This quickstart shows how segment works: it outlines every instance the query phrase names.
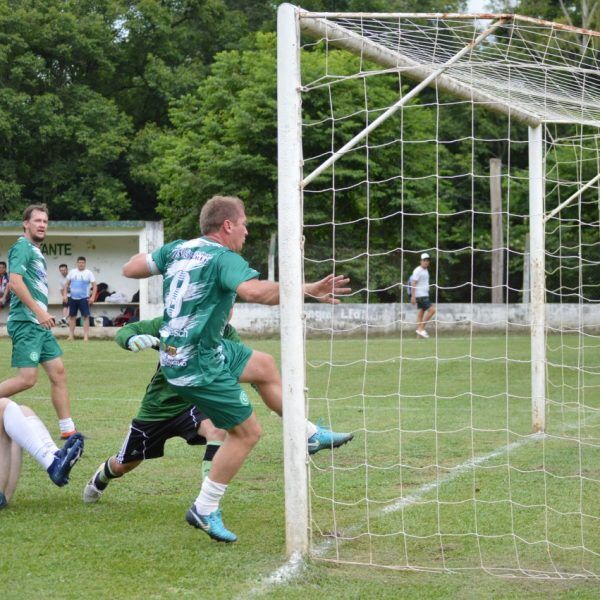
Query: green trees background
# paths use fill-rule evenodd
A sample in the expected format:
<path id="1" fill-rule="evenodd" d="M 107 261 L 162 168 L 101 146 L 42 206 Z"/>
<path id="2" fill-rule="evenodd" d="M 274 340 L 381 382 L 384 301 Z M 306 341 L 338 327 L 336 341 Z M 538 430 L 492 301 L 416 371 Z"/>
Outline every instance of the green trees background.
<path id="1" fill-rule="evenodd" d="M 18 219 L 25 204 L 40 201 L 49 203 L 52 219 L 164 219 L 168 239 L 196 235 L 198 206 L 214 193 L 236 194 L 245 199 L 252 224 L 245 254 L 264 273 L 269 236 L 276 230 L 276 65 L 275 14 L 279 1 L 249 0 L 0 0 L 0 219 Z M 368 167 L 358 155 L 348 156 L 336 168 L 336 226 L 307 228 L 307 272 L 316 275 L 331 268 L 333 258 L 347 267 L 361 291 L 378 290 L 372 301 L 398 301 L 415 254 L 440 242 L 437 279 L 443 300 L 488 300 L 486 289 L 456 282 L 489 285 L 489 216 L 461 213 L 465 197 L 481 197 L 481 211 L 490 209 L 486 177 L 444 178 L 444 173 L 467 172 L 486 176 L 489 157 L 507 158 L 508 144 L 502 139 L 526 140 L 526 132 L 483 110 L 476 113 L 477 137 L 491 142 L 460 141 L 460 125 L 473 117 L 467 104 L 447 105 L 438 113 L 430 104 L 436 92 L 428 91 L 369 138 L 373 148 Z M 514 254 L 509 256 L 509 286 L 515 299 L 521 284 L 527 194 L 519 179 L 519 168 L 526 169 L 526 145 L 512 144 L 511 231 Z M 336 108 L 342 116 L 356 112 L 356 101 L 368 93 L 371 108 L 388 106 L 412 84 L 391 76 L 351 82 L 336 87 Z M 462 0 L 315 0 L 300 3 L 307 10 L 365 11 L 455 11 L 466 7 Z M 311 121 L 324 120 L 325 126 L 305 130 L 306 157 L 334 140 L 347 139 L 366 119 L 364 112 L 343 120 L 332 130 L 328 121 L 330 105 L 326 94 L 316 94 L 304 104 Z M 600 16 L 594 0 L 563 2 L 523 0 L 513 11 L 594 28 Z M 332 219 L 322 193 L 306 195 L 307 221 L 315 223 Z M 354 183 L 368 170 L 369 181 L 387 181 L 386 185 L 369 186 L 370 223 L 364 220 L 366 190 Z M 322 69 L 323 52 L 316 47 L 304 65 L 310 80 Z M 342 70 L 354 68 L 355 58 L 333 51 L 328 59 Z M 403 149 L 390 143 L 400 132 L 418 142 Z M 411 164 L 411 179 L 397 178 L 399 165 Z M 326 176 L 316 182 L 316 190 L 329 184 Z M 431 210 L 447 216 L 416 217 Z M 332 256 L 331 236 L 336 235 L 336 257 Z M 431 139 L 456 140 L 446 144 L 431 143 Z M 503 2 L 491 2 L 498 11 L 504 8 Z M 467 244 L 483 249 L 479 252 L 464 248 Z M 440 179 L 425 176 L 438 171 Z"/>

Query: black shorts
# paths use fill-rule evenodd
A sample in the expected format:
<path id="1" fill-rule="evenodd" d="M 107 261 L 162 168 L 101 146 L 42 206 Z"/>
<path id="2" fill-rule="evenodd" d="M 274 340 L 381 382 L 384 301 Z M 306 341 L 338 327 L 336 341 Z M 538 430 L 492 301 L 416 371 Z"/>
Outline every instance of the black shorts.
<path id="1" fill-rule="evenodd" d="M 198 434 L 198 428 L 202 420 L 208 418 L 193 407 L 185 410 L 177 416 L 170 419 L 159 421 L 144 421 L 137 419 L 132 420 L 128 436 L 125 440 L 121 449 L 116 458 L 117 462 L 121 464 L 141 460 L 159 458 L 164 455 L 164 448 L 166 440 L 175 437 L 181 437 L 190 445 L 201 445 L 206 444 L 206 439 Z"/>
<path id="2" fill-rule="evenodd" d="M 82 317 L 89 317 L 90 313 L 89 303 L 88 298 L 82 299 L 77 299 L 69 298 L 69 316 L 73 317 L 77 316 L 78 310 Z"/>
<path id="3" fill-rule="evenodd" d="M 428 310 L 432 305 L 432 303 L 427 295 L 426 297 L 416 297 L 416 303 L 418 308 L 422 310 Z"/>

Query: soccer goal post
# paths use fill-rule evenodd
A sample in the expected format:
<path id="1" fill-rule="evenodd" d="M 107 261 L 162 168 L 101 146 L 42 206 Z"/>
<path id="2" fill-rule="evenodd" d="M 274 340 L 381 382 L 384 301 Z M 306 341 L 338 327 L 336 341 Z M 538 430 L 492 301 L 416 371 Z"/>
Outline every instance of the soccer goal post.
<path id="1" fill-rule="evenodd" d="M 600 33 L 511 14 L 312 13 L 287 3 L 278 8 L 278 224 L 287 548 L 288 554 L 391 568 L 455 571 L 481 568 L 495 574 L 541 577 L 600 577 L 600 474 L 595 466 L 600 458 L 600 191 Z M 331 273 L 350 275 L 354 291 L 338 305 L 304 304 L 303 283 Z M 304 421 L 308 417 L 334 429 L 354 432 L 355 441 L 340 449 L 307 457 Z M 490 188 L 500 182 L 503 248 L 491 243 Z M 492 302 L 491 260 L 498 250 L 503 254 L 501 281 L 503 303 Z M 489 159 L 502 159 L 501 174 L 490 175 Z"/>

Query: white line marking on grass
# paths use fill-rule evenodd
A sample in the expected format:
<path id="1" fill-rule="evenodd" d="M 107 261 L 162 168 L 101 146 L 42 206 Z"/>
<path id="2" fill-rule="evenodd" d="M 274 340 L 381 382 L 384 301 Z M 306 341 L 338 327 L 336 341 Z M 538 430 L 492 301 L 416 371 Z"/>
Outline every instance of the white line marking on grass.
<path id="1" fill-rule="evenodd" d="M 238 597 L 238 600 L 242 600 L 250 597 L 254 597 L 267 592 L 271 587 L 287 583 L 299 575 L 304 568 L 304 561 L 299 553 L 294 553 L 289 560 L 270 575 L 259 583 L 259 585 Z"/>
<path id="2" fill-rule="evenodd" d="M 545 434 L 540 432 L 533 434 L 481 456 L 473 458 L 447 470 L 446 475 L 438 480 L 423 485 L 413 494 L 391 505 L 384 507 L 380 512 L 384 514 L 395 512 L 420 501 L 425 494 L 449 482 L 468 471 L 472 468 L 518 448 L 532 441 L 538 440 L 543 438 Z"/>
<path id="3" fill-rule="evenodd" d="M 501 447 L 491 452 L 471 459 L 449 469 L 446 475 L 434 481 L 424 484 L 412 494 L 391 505 L 387 506 L 380 511 L 381 514 L 386 514 L 407 508 L 419 502 L 426 494 L 447 483 L 466 472 L 471 468 L 479 465 L 518 448 L 532 441 L 544 438 L 544 433 L 536 433 Z M 305 563 L 299 555 L 293 555 L 287 562 L 262 581 L 259 585 L 238 598 L 252 597 L 265 593 L 272 587 L 283 584 L 288 583 L 302 572 Z M 313 548 L 313 555 L 322 556 L 335 542 L 335 538 L 331 538 Z M 343 544 L 343 539 L 338 541 Z"/>

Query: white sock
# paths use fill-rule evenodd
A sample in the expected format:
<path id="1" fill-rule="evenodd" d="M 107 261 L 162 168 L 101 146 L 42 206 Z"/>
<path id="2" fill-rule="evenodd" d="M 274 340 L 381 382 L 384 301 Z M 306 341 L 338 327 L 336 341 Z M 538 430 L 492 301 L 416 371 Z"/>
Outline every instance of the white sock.
<path id="1" fill-rule="evenodd" d="M 307 440 L 311 437 L 316 433 L 318 429 L 316 425 L 310 421 L 308 419 L 306 422 L 306 434 Z"/>
<path id="2" fill-rule="evenodd" d="M 59 426 L 61 434 L 74 432 L 76 429 L 74 423 L 74 421 L 69 417 L 70 418 L 59 419 Z"/>
<path id="3" fill-rule="evenodd" d="M 41 420 L 37 415 L 27 416 L 27 419 L 30 423 L 32 427 L 36 430 L 37 434 L 40 439 L 45 445 L 49 453 L 55 454 L 59 449 L 52 438 L 48 430 L 44 424 Z"/>
<path id="4" fill-rule="evenodd" d="M 197 510 L 200 515 L 208 515 L 218 509 L 220 501 L 224 494 L 228 486 L 225 484 L 214 482 L 207 476 L 204 480 L 199 494 L 194 504 Z"/>
<path id="5" fill-rule="evenodd" d="M 30 454 L 46 471 L 52 463 L 54 459 L 54 453 L 49 449 L 45 440 L 40 437 L 37 430 L 23 413 L 18 405 L 11 400 L 6 407 L 4 413 L 4 427 L 9 437 Z"/>

